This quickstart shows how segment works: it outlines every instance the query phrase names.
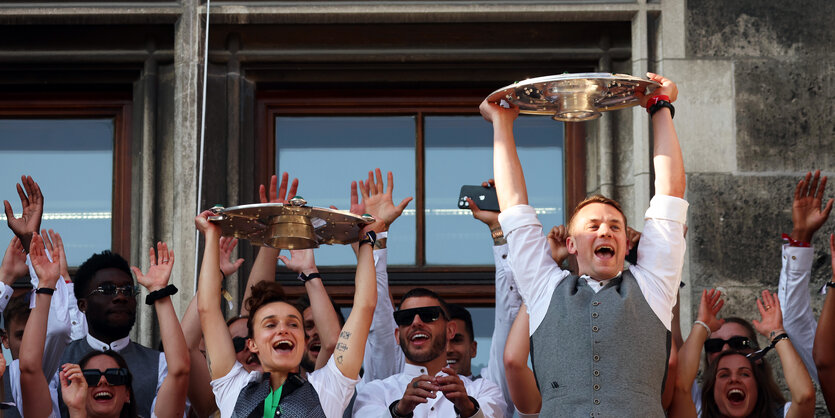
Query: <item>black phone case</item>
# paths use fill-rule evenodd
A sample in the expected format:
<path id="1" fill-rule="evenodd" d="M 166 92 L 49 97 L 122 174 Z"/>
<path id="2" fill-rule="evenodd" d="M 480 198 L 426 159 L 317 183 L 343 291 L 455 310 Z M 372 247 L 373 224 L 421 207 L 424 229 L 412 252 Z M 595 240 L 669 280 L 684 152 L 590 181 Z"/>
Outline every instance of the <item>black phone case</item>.
<path id="1" fill-rule="evenodd" d="M 461 189 L 458 201 L 458 207 L 461 209 L 469 209 L 469 205 L 466 199 L 468 196 L 474 201 L 479 209 L 500 212 L 496 191 L 494 188 L 483 187 L 479 185 L 463 185 Z"/>

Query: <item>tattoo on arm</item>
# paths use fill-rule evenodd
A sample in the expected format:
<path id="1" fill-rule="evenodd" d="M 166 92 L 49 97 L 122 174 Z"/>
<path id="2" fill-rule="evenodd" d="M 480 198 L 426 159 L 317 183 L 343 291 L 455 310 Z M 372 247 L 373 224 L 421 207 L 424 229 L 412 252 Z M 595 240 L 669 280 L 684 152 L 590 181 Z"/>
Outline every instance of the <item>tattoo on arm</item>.
<path id="1" fill-rule="evenodd" d="M 341 342 L 338 342 L 335 348 L 335 350 L 340 351 L 346 351 L 348 348 L 349 347 L 345 344 Z"/>
<path id="2" fill-rule="evenodd" d="M 350 338 L 351 334 L 351 332 L 345 331 L 341 331 L 339 337 L 342 338 L 346 339 L 346 340 Z"/>
<path id="3" fill-rule="evenodd" d="M 335 358 L 335 360 L 336 362 L 341 365 L 343 364 L 343 357 L 344 356 L 340 355 Z"/>

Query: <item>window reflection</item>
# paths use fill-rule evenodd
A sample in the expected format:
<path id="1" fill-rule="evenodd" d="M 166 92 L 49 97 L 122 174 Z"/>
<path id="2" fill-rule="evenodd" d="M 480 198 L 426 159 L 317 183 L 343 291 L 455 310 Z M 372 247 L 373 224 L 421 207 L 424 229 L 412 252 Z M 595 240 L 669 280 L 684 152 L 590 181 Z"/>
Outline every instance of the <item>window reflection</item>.
<path id="1" fill-rule="evenodd" d="M 456 208 L 461 185 L 477 185 L 493 177 L 492 154 L 492 127 L 479 116 L 426 116 L 425 121 L 426 167 L 426 264 L 451 265 L 493 265 L 492 241 L 488 227 L 473 218 L 470 211 Z M 563 166 L 563 125 L 548 118 L 519 116 L 514 131 L 519 156 L 524 168 L 530 204 L 536 208 L 545 229 L 563 222 L 564 189 Z"/>
<path id="2" fill-rule="evenodd" d="M 31 175 L 39 184 L 45 197 L 44 215 L 41 227 L 54 230 L 62 235 L 69 265 L 78 266 L 95 252 L 111 248 L 114 123 L 112 119 L 0 119 L 0 195 L 11 203 L 15 214 L 19 216 L 21 205 L 14 186 L 23 174 Z M 5 248 L 13 235 L 7 227 L 0 229 L 0 244 Z M 1 221 L 5 223 L 5 214 Z"/>
<path id="3" fill-rule="evenodd" d="M 350 206 L 350 181 L 365 180 L 369 169 L 380 167 L 384 174 L 391 170 L 395 179 L 394 199 L 398 203 L 406 196 L 415 196 L 415 116 L 353 116 L 325 117 L 303 116 L 282 116 L 275 119 L 276 155 L 277 172 L 288 172 L 299 179 L 299 195 L 303 196 L 311 206 L 327 207 L 331 205 L 347 210 Z M 388 264 L 415 264 L 415 220 L 414 202 L 392 226 L 388 240 Z M 351 249 L 345 246 L 322 245 L 316 252 L 317 265 L 356 265 L 356 259 Z"/>

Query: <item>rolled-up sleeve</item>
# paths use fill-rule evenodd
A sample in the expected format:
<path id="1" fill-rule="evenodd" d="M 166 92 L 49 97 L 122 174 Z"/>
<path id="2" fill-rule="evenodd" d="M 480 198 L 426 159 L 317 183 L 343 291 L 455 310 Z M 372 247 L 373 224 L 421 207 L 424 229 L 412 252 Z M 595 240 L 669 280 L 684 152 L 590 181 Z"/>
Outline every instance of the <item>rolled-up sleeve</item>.
<path id="1" fill-rule="evenodd" d="M 817 369 L 812 355 L 817 323 L 811 308 L 811 299 L 809 286 L 815 249 L 807 247 L 794 247 L 787 245 L 782 245 L 782 264 L 778 288 L 778 297 L 783 315 L 783 324 L 784 328 L 814 381 L 818 382 Z"/>

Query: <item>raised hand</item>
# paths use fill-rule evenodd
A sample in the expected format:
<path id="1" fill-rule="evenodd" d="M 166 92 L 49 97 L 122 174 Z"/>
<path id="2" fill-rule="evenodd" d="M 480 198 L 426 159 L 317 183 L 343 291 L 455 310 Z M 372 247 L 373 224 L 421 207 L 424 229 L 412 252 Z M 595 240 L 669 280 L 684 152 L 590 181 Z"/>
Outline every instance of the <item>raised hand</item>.
<path id="1" fill-rule="evenodd" d="M 724 300 L 721 299 L 721 291 L 714 289 L 708 290 L 703 290 L 697 317 L 697 320 L 707 324 L 711 331 L 711 332 L 716 332 L 724 323 L 724 319 L 718 319 L 716 316 L 724 304 Z"/>
<path id="2" fill-rule="evenodd" d="M 37 183 L 33 180 L 31 176 L 21 176 L 22 188 L 20 183 L 16 184 L 17 191 L 21 201 L 22 209 L 22 213 L 20 218 L 15 218 L 12 209 L 11 204 L 6 200 L 4 200 L 4 205 L 8 226 L 21 240 L 25 249 L 29 250 L 31 236 L 39 230 L 43 212 L 43 195 Z"/>
<path id="3" fill-rule="evenodd" d="M 150 266 L 147 273 L 143 274 L 141 270 L 135 266 L 131 266 L 132 271 L 136 277 L 136 281 L 151 292 L 161 289 L 167 286 L 174 263 L 174 254 L 173 250 L 169 250 L 166 243 L 158 241 L 156 255 L 152 246 L 149 251 Z"/>
<path id="4" fill-rule="evenodd" d="M 823 224 L 827 219 L 833 207 L 833 199 L 829 199 L 825 207 L 822 207 L 822 200 L 827 180 L 827 176 L 820 177 L 820 170 L 816 170 L 813 177 L 811 172 L 807 173 L 804 179 L 801 179 L 796 186 L 792 208 L 793 228 L 791 238 L 806 243 L 810 243 L 813 235 Z"/>
<path id="5" fill-rule="evenodd" d="M 472 416 L 475 412 L 475 406 L 469 398 L 465 387 L 461 379 L 452 368 L 446 367 L 441 370 L 449 376 L 444 376 L 436 377 L 435 381 L 441 391 L 447 399 L 451 401 L 460 412 L 460 415 L 465 417 Z"/>
<path id="6" fill-rule="evenodd" d="M 29 272 L 26 262 L 26 255 L 19 238 L 16 236 L 12 238 L 3 258 L 0 268 L 0 279 L 5 285 L 10 285 L 18 278 L 28 276 Z"/>
<path id="7" fill-rule="evenodd" d="M 245 259 L 240 258 L 233 262 L 231 260 L 232 253 L 238 242 L 237 238 L 229 237 L 221 237 L 219 242 L 220 250 L 220 269 L 224 275 L 228 277 L 237 271 L 243 263 Z"/>
<path id="8" fill-rule="evenodd" d="M 61 254 L 61 276 L 66 280 L 70 280 L 70 275 L 69 275 L 67 259 L 61 236 L 51 229 L 49 231 L 45 230 L 41 230 L 41 237 L 43 238 L 46 249 L 52 254 L 59 251 Z"/>
<path id="9" fill-rule="evenodd" d="M 86 402 L 88 387 L 82 371 L 79 365 L 67 363 L 62 366 L 59 374 L 60 378 L 62 398 L 64 402 L 71 411 L 84 411 L 86 414 Z"/>
<path id="10" fill-rule="evenodd" d="M 297 273 L 309 274 L 314 272 L 318 272 L 315 262 L 314 253 L 313 249 L 304 249 L 300 250 L 290 250 L 290 258 L 279 254 L 278 259 L 282 261 L 287 267 Z"/>
<path id="11" fill-rule="evenodd" d="M 492 230 L 500 226 L 498 219 L 499 212 L 493 211 L 481 210 L 472 199 L 468 197 L 468 206 L 471 211 L 474 218 L 484 223 Z M 488 187 L 492 188 L 495 187 L 495 183 L 493 179 L 490 179 L 486 182 L 482 182 L 482 187 Z"/>
<path id="12" fill-rule="evenodd" d="M 479 109 L 481 114 L 487 122 L 496 123 L 511 123 L 516 119 L 519 114 L 519 108 L 512 105 L 508 108 L 506 108 L 496 103 L 488 102 L 486 99 L 480 104 Z"/>
<path id="13" fill-rule="evenodd" d="M 214 215 L 213 211 L 206 210 L 201 213 L 195 217 L 195 225 L 199 231 L 205 235 L 209 233 L 214 233 L 218 237 L 220 237 L 221 231 L 220 226 L 214 223 L 209 221 L 209 217 Z"/>
<path id="14" fill-rule="evenodd" d="M 636 91 L 636 96 L 639 98 L 641 106 L 645 107 L 649 99 L 654 96 L 665 95 L 669 97 L 671 103 L 676 101 L 678 90 L 676 84 L 670 80 L 658 74 L 648 72 L 647 75 L 649 79 L 657 82 L 662 85 L 653 91 L 649 95 L 645 95 L 645 93 L 640 91 Z"/>
<path id="15" fill-rule="evenodd" d="M 394 205 L 392 196 L 393 188 L 393 173 L 387 172 L 387 186 L 384 186 L 381 170 L 378 168 L 373 172 L 369 172 L 368 178 L 366 182 L 359 181 L 360 190 L 362 197 L 362 204 L 367 212 L 383 223 L 383 227 L 382 231 L 386 231 L 390 226 L 402 213 L 408 204 L 412 199 L 412 197 L 404 198 L 398 205 Z M 352 182 L 352 213 L 354 205 L 354 191 Z M 374 179 L 374 173 L 376 173 L 376 183 Z"/>
<path id="16" fill-rule="evenodd" d="M 566 240 L 568 236 L 568 228 L 564 225 L 557 226 L 554 226 L 548 234 L 547 239 L 549 246 L 552 259 L 560 266 L 569 255 L 569 254 L 566 244 Z"/>
<path id="17" fill-rule="evenodd" d="M 39 280 L 39 287 L 44 287 L 54 289 L 59 278 L 60 274 L 60 260 L 63 254 L 55 253 L 52 254 L 52 261 L 47 257 L 43 241 L 39 234 L 36 231 L 32 236 L 30 248 L 30 259 Z"/>
<path id="18" fill-rule="evenodd" d="M 627 242 L 629 250 L 636 248 L 640 240 L 642 234 L 628 226 L 626 230 L 627 238 Z"/>
<path id="19" fill-rule="evenodd" d="M 269 200 L 268 200 L 265 186 L 261 184 L 259 190 L 260 203 L 279 203 L 286 204 L 288 200 L 296 195 L 298 186 L 298 179 L 294 178 L 288 192 L 288 185 L 289 175 L 286 171 L 282 175 L 281 185 L 277 187 L 277 175 L 272 175 L 269 187 Z"/>
<path id="20" fill-rule="evenodd" d="M 761 317 L 761 321 L 753 320 L 752 324 L 759 333 L 771 340 L 777 335 L 784 333 L 783 327 L 781 307 L 777 296 L 772 294 L 767 290 L 763 290 L 761 299 L 757 299 L 756 304 Z"/>

